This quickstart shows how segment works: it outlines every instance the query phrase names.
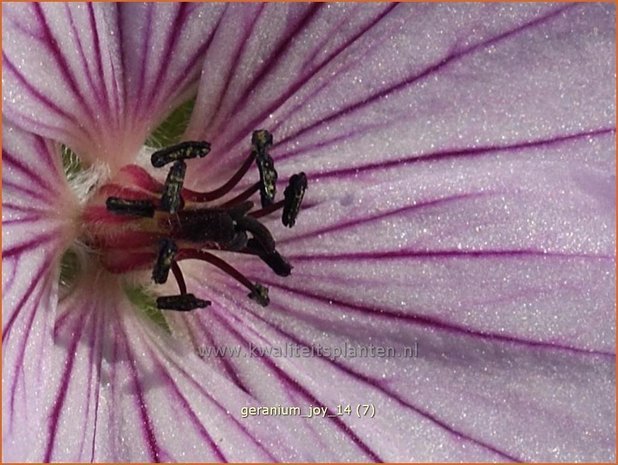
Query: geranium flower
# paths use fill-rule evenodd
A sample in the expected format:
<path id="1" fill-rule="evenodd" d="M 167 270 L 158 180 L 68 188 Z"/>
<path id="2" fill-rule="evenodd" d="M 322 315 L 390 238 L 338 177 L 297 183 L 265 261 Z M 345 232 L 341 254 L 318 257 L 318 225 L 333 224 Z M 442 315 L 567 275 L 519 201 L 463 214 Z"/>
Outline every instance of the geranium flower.
<path id="1" fill-rule="evenodd" d="M 615 9 L 610 4 L 369 4 L 4 4 L 3 15 L 3 438 L 5 461 L 193 461 L 230 460 L 613 461 L 615 457 L 615 237 L 615 87 Z M 278 277 L 257 257 L 223 252 L 219 254 L 245 276 L 270 288 L 270 306 L 261 307 L 234 278 L 202 262 L 182 262 L 187 289 L 213 304 L 184 314 L 152 307 L 152 297 L 178 291 L 173 282 L 154 286 L 150 269 L 113 273 L 104 265 L 108 252 L 84 240 L 93 230 L 84 213 L 116 182 L 125 192 L 140 184 L 126 172 L 126 165 L 140 166 L 162 183 L 167 172 L 149 167 L 149 144 L 169 145 L 170 128 L 154 131 L 179 106 L 186 112 L 196 99 L 183 139 L 211 142 L 211 152 L 203 159 L 188 161 L 185 187 L 204 192 L 226 181 L 248 155 L 253 130 L 267 129 L 276 142 L 270 150 L 279 174 L 279 197 L 293 173 L 307 172 L 309 188 L 295 228 L 285 228 L 276 217 L 261 218 L 294 268 L 290 277 Z M 326 407 L 330 415 L 307 418 L 285 413 L 284 408 L 299 406 L 306 416 L 309 406 Z M 258 179 L 253 168 L 230 194 L 238 194 Z M 212 356 L 208 348 L 241 349 L 243 355 Z M 348 348 L 373 347 L 375 356 L 351 356 Z M 265 415 L 261 407 L 279 408 L 279 415 Z M 113 238 L 115 227 L 101 234 Z"/>

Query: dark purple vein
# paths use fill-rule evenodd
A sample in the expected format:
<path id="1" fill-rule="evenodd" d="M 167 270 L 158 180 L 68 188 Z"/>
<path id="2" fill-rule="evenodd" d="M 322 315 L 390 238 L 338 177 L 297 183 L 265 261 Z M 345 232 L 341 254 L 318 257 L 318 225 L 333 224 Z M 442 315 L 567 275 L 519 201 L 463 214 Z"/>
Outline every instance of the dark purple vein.
<path id="1" fill-rule="evenodd" d="M 513 29 L 509 30 L 489 39 L 463 49 L 458 51 L 451 52 L 448 56 L 428 67 L 421 72 L 408 77 L 404 80 L 394 84 L 382 90 L 375 92 L 362 100 L 356 102 L 346 107 L 341 108 L 327 116 L 296 131 L 289 134 L 277 144 L 282 144 L 292 139 L 310 131 L 320 126 L 325 125 L 340 117 L 344 116 L 380 100 L 387 95 L 399 91 L 420 81 L 432 75 L 441 70 L 450 64 L 476 52 L 496 44 L 512 36 L 541 25 L 554 18 L 573 6 L 569 5 L 527 22 Z"/>
<path id="2" fill-rule="evenodd" d="M 503 259 L 507 258 L 534 257 L 568 259 L 587 259 L 592 260 L 615 261 L 615 257 L 610 255 L 601 255 L 582 253 L 568 253 L 537 250 L 443 250 L 419 250 L 410 249 L 406 250 L 365 252 L 310 254 L 286 254 L 287 258 L 299 261 L 353 261 L 370 260 L 411 259 L 456 259 L 489 258 Z"/>
<path id="3" fill-rule="evenodd" d="M 444 420 L 439 419 L 436 415 L 405 400 L 399 395 L 386 387 L 381 383 L 346 366 L 328 358 L 318 352 L 317 356 L 322 360 L 339 370 L 371 386 L 394 400 L 400 405 L 406 407 L 445 430 L 456 437 L 472 443 L 488 450 L 510 461 L 520 462 L 521 460 L 485 442 L 467 435 L 457 430 L 452 426 L 447 424 Z M 303 340 L 273 324 L 252 310 L 249 310 L 252 315 L 260 320 L 276 332 L 292 341 L 294 344 L 311 349 L 311 347 Z M 288 311 L 286 307 L 278 305 L 281 310 Z"/>
<path id="4" fill-rule="evenodd" d="M 23 310 L 28 299 L 31 295 L 35 287 L 40 283 L 45 283 L 47 278 L 46 275 L 52 258 L 48 257 L 37 269 L 32 272 L 33 277 L 18 303 L 14 306 L 14 310 L 3 328 L 2 336 L 2 340 L 6 341 L 6 339 L 10 333 L 13 325 L 15 322 L 18 316 Z M 3 289 L 4 295 L 8 295 L 11 291 L 11 289 Z M 41 290 L 36 304 L 41 301 L 43 290 Z M 18 274 L 16 270 L 14 274 Z M 32 323 L 32 318 L 30 324 Z"/>
<path id="5" fill-rule="evenodd" d="M 471 198 L 475 198 L 492 195 L 492 192 L 485 192 L 481 193 L 473 193 L 453 195 L 446 197 L 425 201 L 373 215 L 352 220 L 333 225 L 278 241 L 279 244 L 288 243 L 336 231 L 340 231 L 349 228 L 382 220 L 389 217 L 404 214 L 419 209 L 429 208 L 452 202 Z"/>
<path id="6" fill-rule="evenodd" d="M 314 405 L 323 405 L 319 400 L 300 383 L 289 375 L 272 361 L 270 357 L 266 356 L 260 358 L 278 377 L 285 380 Z M 335 425 L 339 429 L 343 432 L 374 462 L 383 462 L 376 452 L 373 451 L 370 446 L 363 441 L 349 426 L 338 417 L 328 417 Z M 243 336 L 224 318 L 217 314 L 220 322 L 225 328 L 229 332 L 235 336 L 243 345 L 247 350 L 249 347 L 248 339 Z"/>
<path id="7" fill-rule="evenodd" d="M 217 461 L 226 462 L 227 460 L 221 449 L 217 445 L 210 434 L 206 429 L 191 407 L 189 403 L 178 387 L 175 380 L 169 375 L 162 364 L 158 360 L 159 355 L 149 349 L 150 357 L 154 362 L 158 369 L 158 374 L 167 382 L 166 384 L 172 388 L 174 397 L 178 400 L 180 406 L 184 412 L 190 419 L 193 427 L 203 439 L 207 442 L 217 458 Z"/>
<path id="8" fill-rule="evenodd" d="M 241 423 L 232 415 L 230 415 L 229 410 L 220 403 L 199 383 L 183 368 L 176 362 L 172 360 L 170 361 L 191 384 L 207 398 L 209 399 L 220 412 L 225 414 L 232 423 L 241 431 L 259 448 L 268 456 L 270 461 L 276 462 L 277 460 L 245 427 L 242 423 Z"/>
<path id="9" fill-rule="evenodd" d="M 45 105 L 49 109 L 68 120 L 74 125 L 78 126 L 75 116 L 68 113 L 54 103 L 47 97 L 38 91 L 31 83 L 27 81 L 23 74 L 17 69 L 7 55 L 3 51 L 2 58 L 3 67 L 6 67 L 8 71 L 12 72 L 17 78 L 26 90 Z"/>
<path id="10" fill-rule="evenodd" d="M 84 312 L 75 324 L 73 328 L 71 345 L 65 353 L 66 357 L 63 374 L 61 375 L 59 388 L 54 397 L 56 399 L 52 411 L 49 416 L 49 422 L 47 445 L 43 462 L 50 463 L 55 443 L 55 439 L 57 432 L 58 424 L 66 398 L 71 380 L 70 376 L 75 360 L 77 345 L 81 338 L 84 325 L 84 320 L 88 314 Z M 85 381 L 90 385 L 90 380 Z"/>
<path id="11" fill-rule="evenodd" d="M 279 38 L 279 42 L 276 48 L 267 59 L 262 63 L 259 71 L 246 86 L 243 92 L 230 112 L 232 115 L 237 114 L 240 110 L 240 106 L 244 104 L 251 93 L 262 80 L 271 72 L 281 59 L 285 51 L 289 49 L 294 38 L 304 31 L 313 20 L 324 4 L 322 3 L 311 3 L 308 7 L 301 19 L 286 35 Z"/>
<path id="12" fill-rule="evenodd" d="M 165 58 L 171 56 L 185 23 L 187 14 L 187 3 L 180 3 L 176 5 L 177 9 L 175 15 L 168 30 L 168 36 L 165 41 L 165 47 L 163 52 L 161 55 L 164 59 L 161 60 L 158 66 L 158 70 L 153 84 L 146 97 L 146 101 L 149 101 L 153 99 L 157 91 L 161 86 L 161 82 L 169 64 Z"/>
<path id="13" fill-rule="evenodd" d="M 114 118 L 116 124 L 118 124 L 117 118 L 113 117 L 118 115 L 116 113 L 118 109 L 113 110 L 111 106 L 112 104 L 106 82 L 105 81 L 103 69 L 101 47 L 99 34 L 92 4 L 89 1 L 86 5 L 88 9 L 88 16 L 89 26 L 93 36 L 93 42 L 95 57 L 96 74 L 101 78 L 101 84 L 102 100 L 107 102 L 107 108 L 110 116 Z"/>
<path id="14" fill-rule="evenodd" d="M 220 15 L 216 24 L 208 38 L 196 51 L 190 59 L 186 61 L 186 65 L 182 71 L 177 73 L 178 76 L 171 85 L 172 91 L 176 91 L 178 95 L 181 95 L 188 91 L 191 86 L 194 85 L 196 70 L 195 68 L 201 58 L 210 46 L 221 24 L 224 15 L 228 7 L 227 3 L 224 8 L 224 12 Z M 182 89 L 179 92 L 178 89 Z"/>
<path id="15" fill-rule="evenodd" d="M 147 409 L 143 391 L 140 383 L 138 370 L 135 364 L 135 357 L 130 348 L 128 338 L 125 332 L 125 328 L 121 328 L 120 334 L 127 356 L 129 369 L 133 386 L 134 395 L 138 398 L 134 399 L 141 418 L 141 423 L 140 427 L 150 455 L 151 462 L 160 462 L 162 458 L 161 450 L 157 441 L 151 421 Z M 119 311 L 115 313 L 118 319 L 123 318 Z"/>
<path id="16" fill-rule="evenodd" d="M 78 51 L 83 73 L 87 81 L 99 107 L 102 109 L 104 102 L 102 99 L 101 92 L 96 83 L 93 74 L 92 74 L 87 60 L 82 42 L 80 38 L 80 34 L 75 24 L 75 21 L 69 4 L 65 4 L 65 11 L 66 15 L 69 19 L 69 25 L 76 42 L 76 47 Z M 97 76 L 103 77 L 102 72 Z"/>
<path id="17" fill-rule="evenodd" d="M 233 53 L 233 58 L 231 62 L 234 65 L 229 67 L 226 74 L 225 85 L 218 93 L 218 100 L 214 108 L 220 109 L 225 98 L 226 98 L 228 90 L 236 70 L 239 64 L 248 41 L 252 34 L 263 13 L 264 13 L 266 4 L 261 4 L 258 12 L 253 16 L 250 26 L 245 26 L 242 32 L 243 38 L 241 42 L 232 53 Z M 218 113 L 215 113 L 212 118 L 213 121 L 217 117 Z"/>
<path id="18" fill-rule="evenodd" d="M 54 193 L 55 189 L 47 181 L 43 175 L 43 173 L 37 173 L 21 161 L 20 161 L 18 156 L 3 149 L 2 154 L 2 161 L 5 167 L 11 166 L 23 173 L 34 185 L 37 185 L 49 193 Z M 22 188 L 21 186 L 17 186 L 18 188 Z"/>
<path id="19" fill-rule="evenodd" d="M 147 71 L 149 61 L 149 53 L 152 47 L 150 42 L 152 37 L 151 30 L 153 27 L 153 15 L 155 7 L 153 4 L 149 3 L 142 4 L 146 9 L 145 29 L 140 34 L 139 44 L 141 44 L 141 49 L 139 53 L 139 57 L 135 60 L 139 65 L 139 77 L 137 81 L 137 94 L 135 97 L 135 105 L 131 108 L 132 112 L 132 116 L 136 116 L 135 112 L 139 109 L 143 108 L 142 93 L 146 87 L 145 78 Z"/>
<path id="20" fill-rule="evenodd" d="M 99 348 L 99 352 L 96 365 L 96 378 L 99 382 L 96 383 L 95 396 L 95 404 L 93 424 L 93 439 L 91 447 L 90 462 L 94 462 L 94 457 L 95 455 L 98 423 L 98 410 L 100 397 L 101 383 L 101 377 L 103 358 L 103 344 L 104 338 L 102 338 Z M 95 321 L 95 325 L 99 330 L 99 334 L 103 334 L 107 326 L 105 319 L 106 319 L 106 312 L 98 312 Z M 100 314 L 101 322 L 97 321 L 99 318 Z"/>
<path id="21" fill-rule="evenodd" d="M 250 391 L 237 374 L 236 371 L 228 359 L 224 356 L 225 357 L 217 357 L 217 360 L 221 362 L 223 366 L 225 372 L 233 383 L 242 390 L 249 395 L 253 397 Z M 208 335 L 208 329 L 205 324 L 201 319 L 197 318 L 197 323 L 204 333 Z"/>
<path id="22" fill-rule="evenodd" d="M 57 230 L 44 234 L 42 234 L 33 239 L 6 248 L 2 250 L 2 259 L 12 257 L 21 253 L 28 249 L 35 249 L 41 247 L 43 244 L 48 243 L 55 239 L 57 239 L 59 235 Z"/>
<path id="23" fill-rule="evenodd" d="M 237 136 L 221 149 L 223 153 L 227 152 L 233 147 L 242 141 L 249 132 L 253 129 L 271 113 L 285 102 L 306 84 L 308 77 L 317 74 L 335 59 L 339 56 L 349 47 L 356 42 L 365 34 L 380 23 L 398 5 L 394 3 L 388 6 L 376 19 L 371 21 L 363 27 L 353 36 L 327 57 L 324 61 L 314 68 L 309 68 L 309 63 L 306 61 L 303 68 L 308 68 L 308 71 L 302 75 L 266 109 L 254 118 L 246 125 L 237 131 Z"/>
<path id="24" fill-rule="evenodd" d="M 486 331 L 480 331 L 429 316 L 418 314 L 412 314 L 392 309 L 383 308 L 352 302 L 344 301 L 335 297 L 321 295 L 305 290 L 262 279 L 262 283 L 272 287 L 276 287 L 293 294 L 297 294 L 305 298 L 319 302 L 323 304 L 340 306 L 358 313 L 382 319 L 393 319 L 412 324 L 470 337 L 475 337 L 487 340 L 521 345 L 529 347 L 537 347 L 543 349 L 568 351 L 579 354 L 615 358 L 615 353 L 596 350 L 589 350 L 556 343 L 533 340 Z"/>
<path id="25" fill-rule="evenodd" d="M 9 321 L 4 327 L 2 336 L 3 348 L 9 345 L 7 342 L 12 327 L 18 315 L 22 312 L 25 307 L 25 303 L 31 295 L 35 286 L 40 283 L 42 283 L 37 295 L 33 297 L 33 302 L 29 317 L 24 333 L 27 337 L 22 341 L 15 365 L 15 370 L 16 374 L 11 386 L 11 398 L 10 403 L 11 419 L 14 415 L 14 409 L 15 395 L 17 391 L 17 384 L 24 374 L 23 371 L 23 365 L 26 349 L 29 339 L 32 334 L 31 330 L 36 314 L 36 309 L 39 305 L 47 288 L 47 279 L 40 280 L 36 277 L 24 294 L 24 296 L 18 304 Z M 46 268 L 45 262 L 39 269 Z M 34 274 L 41 274 L 38 269 Z M 23 374 L 20 377 L 19 373 Z"/>
<path id="26" fill-rule="evenodd" d="M 353 176 L 362 172 L 402 167 L 407 164 L 422 163 L 427 163 L 463 157 L 473 157 L 498 154 L 509 151 L 518 152 L 527 149 L 531 149 L 551 147 L 569 142 L 577 141 L 581 139 L 615 134 L 617 129 L 613 128 L 606 128 L 559 136 L 561 135 L 530 141 L 501 145 L 490 145 L 467 148 L 455 148 L 415 155 L 353 167 L 342 168 L 324 172 L 311 173 L 310 178 L 315 179 Z M 312 149 L 303 149 L 293 154 L 287 154 L 279 158 L 290 158 Z"/>
<path id="27" fill-rule="evenodd" d="M 74 95 L 79 101 L 79 102 L 86 111 L 86 114 L 96 114 L 96 109 L 92 109 L 87 102 L 85 97 L 78 85 L 73 74 L 69 72 L 71 68 L 57 42 L 53 35 L 43 11 L 41 5 L 37 3 L 32 3 L 35 13 L 43 29 L 45 39 L 47 47 L 50 51 L 53 58 L 56 62 L 60 71 L 71 89 Z M 80 124 L 79 127 L 84 126 Z"/>

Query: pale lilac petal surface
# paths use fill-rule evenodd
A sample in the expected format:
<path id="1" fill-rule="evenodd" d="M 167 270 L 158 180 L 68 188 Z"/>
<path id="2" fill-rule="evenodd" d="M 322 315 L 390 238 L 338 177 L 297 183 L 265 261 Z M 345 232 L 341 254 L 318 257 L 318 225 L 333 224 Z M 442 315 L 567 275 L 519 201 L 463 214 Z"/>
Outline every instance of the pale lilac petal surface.
<path id="1" fill-rule="evenodd" d="M 615 113 L 615 9 L 609 5 L 424 5 L 371 4 L 127 5 L 12 5 L 4 10 L 4 115 L 34 133 L 70 145 L 89 161 L 103 159 L 114 167 L 130 161 L 152 127 L 193 93 L 201 70 L 196 108 L 186 137 L 210 139 L 214 150 L 204 161 L 191 162 L 191 182 L 198 187 L 221 182 L 246 155 L 252 130 L 263 127 L 273 131 L 281 193 L 290 174 L 303 170 L 309 175 L 309 191 L 296 227 L 289 231 L 274 219 L 267 223 L 295 270 L 286 280 L 272 276 L 261 262 L 230 257 L 230 262 L 270 288 L 271 305 L 264 310 L 246 298 L 246 290 L 217 271 L 198 263 L 182 264 L 191 289 L 214 304 L 204 311 L 170 317 L 174 340 L 146 321 L 126 299 L 118 279 L 94 272 L 77 291 L 57 304 L 57 264 L 71 226 L 59 212 L 73 209 L 62 175 L 57 144 L 5 125 L 3 184 L 3 394 L 5 459 L 69 461 L 311 461 L 315 460 L 400 461 L 613 460 L 615 456 Z M 246 355 L 252 346 L 278 350 L 289 344 L 304 348 L 354 346 L 417 347 L 418 358 Z M 240 417 L 243 406 L 336 406 L 373 404 L 376 418 Z M 245 355 L 199 357 L 195 350 L 206 347 L 241 348 Z"/>
<path id="2" fill-rule="evenodd" d="M 474 5 L 457 8 L 451 5 L 314 5 L 293 21 L 294 29 L 286 29 L 291 21 L 288 9 L 267 5 L 255 19 L 254 34 L 242 39 L 229 28 L 220 28 L 212 43 L 224 42 L 240 58 L 217 70 L 232 77 L 230 82 L 212 77 L 201 81 L 196 114 L 188 134 L 193 137 L 204 134 L 213 141 L 213 151 L 204 169 L 204 175 L 235 165 L 245 154 L 251 131 L 262 126 L 275 133 L 278 166 L 325 172 L 345 170 L 352 175 L 359 168 L 360 181 L 377 182 L 407 176 L 406 160 L 425 155 L 516 146 L 574 135 L 613 130 L 613 27 L 611 6 L 543 5 Z M 285 43 L 264 47 L 259 39 L 275 27 L 287 32 Z M 205 76 L 213 68 L 208 53 L 204 67 Z M 218 107 L 211 104 L 213 94 L 222 100 Z M 326 44 L 312 38 L 327 36 Z M 269 28 L 258 27 L 268 19 Z"/>
<path id="3" fill-rule="evenodd" d="M 282 232 L 273 221 L 282 252 L 294 263 L 293 280 L 264 277 L 264 266 L 255 264 L 250 277 L 271 286 L 272 308 L 262 311 L 246 304 L 250 316 L 231 309 L 243 304 L 233 297 L 227 308 L 204 317 L 205 338 L 279 348 L 286 343 L 326 347 L 372 343 L 379 346 L 419 344 L 419 360 L 361 358 L 332 362 L 327 360 L 270 358 L 263 368 L 297 386 L 290 398 L 331 406 L 370 399 L 381 406 L 383 424 L 344 419 L 351 441 L 370 456 L 390 460 L 582 460 L 610 460 L 614 457 L 615 237 L 615 167 L 614 8 L 606 5 L 465 5 L 381 5 L 355 10 L 352 4 L 307 9 L 284 45 L 268 50 L 257 47 L 259 32 L 227 42 L 240 59 L 228 63 L 244 70 L 227 83 L 204 79 L 197 98 L 223 94 L 220 106 L 199 105 L 192 134 L 202 127 L 215 144 L 211 159 L 205 162 L 199 180 L 228 171 L 244 156 L 251 131 L 262 126 L 272 131 L 278 143 L 273 150 L 283 190 L 286 177 L 301 169 L 310 176 L 309 209 L 302 213 L 295 230 Z M 242 363 L 230 360 L 238 382 L 268 404 L 286 399 L 282 392 L 260 388 Z M 284 30 L 290 21 L 288 11 L 265 9 L 255 21 L 267 21 Z M 384 441 L 375 431 L 386 431 L 389 439 L 404 431 L 407 439 Z M 331 38 L 327 46 L 310 40 L 319 31 Z M 365 23 L 367 29 L 340 26 L 338 8 L 347 25 Z"/>

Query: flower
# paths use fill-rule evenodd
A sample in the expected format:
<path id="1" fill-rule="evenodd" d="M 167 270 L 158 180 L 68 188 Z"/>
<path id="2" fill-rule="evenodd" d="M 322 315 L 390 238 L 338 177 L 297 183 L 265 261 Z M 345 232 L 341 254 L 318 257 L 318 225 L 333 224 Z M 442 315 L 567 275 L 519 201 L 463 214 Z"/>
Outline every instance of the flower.
<path id="1" fill-rule="evenodd" d="M 595 4 L 399 4 L 50 4 L 3 4 L 3 435 L 5 460 L 120 461 L 296 460 L 493 461 L 615 460 L 615 222 L 615 63 L 615 6 Z M 294 270 L 288 279 L 269 275 L 260 261 L 230 258 L 248 277 L 271 287 L 271 305 L 261 308 L 228 276 L 200 265 L 186 268 L 187 286 L 213 304 L 188 315 L 166 314 L 171 336 L 143 315 L 125 284 L 145 283 L 149 273 L 118 277 L 103 269 L 94 251 L 76 250 L 82 266 L 71 291 L 60 299 L 58 283 L 63 253 L 80 239 L 83 207 L 100 186 L 131 162 L 144 165 L 144 141 L 167 115 L 196 94 L 195 104 L 184 139 L 211 141 L 212 151 L 206 158 L 188 163 L 187 186 L 204 189 L 224 181 L 246 155 L 252 130 L 267 128 L 276 138 L 272 153 L 279 173 L 307 172 L 310 184 L 304 209 L 294 229 L 267 222 Z M 260 407 L 327 407 L 333 416 L 257 415 Z M 61 162 L 60 143 L 79 154 L 86 173 L 68 183 Z M 325 349 L 357 347 L 398 350 L 390 356 L 336 357 Z M 262 356 L 201 356 L 211 347 L 264 349 Z M 323 352 L 278 357 L 274 350 L 289 347 Z M 399 356 L 412 346 L 418 357 Z"/>

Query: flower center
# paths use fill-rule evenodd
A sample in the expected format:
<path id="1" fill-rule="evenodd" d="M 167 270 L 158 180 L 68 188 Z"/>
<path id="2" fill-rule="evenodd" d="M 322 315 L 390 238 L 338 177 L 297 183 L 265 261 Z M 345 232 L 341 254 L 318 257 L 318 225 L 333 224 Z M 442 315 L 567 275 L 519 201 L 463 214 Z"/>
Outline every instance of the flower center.
<path id="1" fill-rule="evenodd" d="M 231 178 L 217 189 L 207 192 L 197 192 L 183 187 L 187 166 L 184 160 L 206 156 L 210 150 L 210 143 L 202 141 L 188 141 L 159 150 L 151 155 L 151 163 L 156 168 L 169 167 L 165 182 L 161 183 L 139 166 L 131 165 L 123 167 L 112 182 L 102 186 L 83 213 L 86 244 L 99 252 L 102 265 L 111 273 L 123 273 L 151 268 L 153 281 L 158 284 L 165 284 L 171 271 L 178 285 L 179 294 L 157 297 L 157 307 L 162 310 L 187 311 L 206 306 L 211 303 L 188 292 L 179 262 L 186 260 L 199 260 L 213 265 L 237 280 L 250 291 L 248 296 L 264 306 L 269 304 L 268 289 L 261 284 L 252 282 L 239 271 L 210 250 L 225 251 L 248 255 L 260 259 L 279 276 L 288 276 L 293 268 L 276 249 L 275 241 L 268 228 L 258 219 L 282 209 L 282 223 L 288 227 L 294 226 L 307 185 L 305 173 L 294 174 L 290 179 L 282 200 L 275 202 L 277 173 L 268 151 L 273 141 L 272 136 L 266 129 L 253 132 L 250 155 Z M 261 180 L 229 200 L 223 200 L 256 162 Z M 250 198 L 260 192 L 261 208 L 255 208 Z"/>

